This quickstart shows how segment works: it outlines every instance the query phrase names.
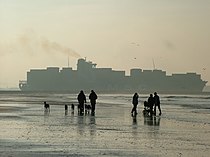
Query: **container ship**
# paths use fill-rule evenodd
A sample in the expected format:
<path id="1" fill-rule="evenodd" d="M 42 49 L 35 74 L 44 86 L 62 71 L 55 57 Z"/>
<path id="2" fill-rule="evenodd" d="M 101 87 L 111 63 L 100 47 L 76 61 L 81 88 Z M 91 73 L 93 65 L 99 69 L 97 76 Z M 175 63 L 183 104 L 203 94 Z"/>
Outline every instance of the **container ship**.
<path id="1" fill-rule="evenodd" d="M 130 75 L 126 75 L 124 71 L 117 71 L 110 68 L 97 68 L 95 63 L 86 60 L 81 58 L 82 59 L 78 59 L 77 65 L 77 69 L 75 71 L 70 67 L 65 67 L 61 69 L 58 67 L 48 67 L 45 69 L 31 69 L 27 74 L 27 80 L 23 80 L 19 81 L 19 87 L 21 91 L 34 91 L 57 92 L 77 92 L 81 90 L 88 91 L 92 89 L 98 92 L 114 92 L 118 93 L 135 92 L 143 93 L 156 91 L 160 93 L 190 93 L 201 93 L 207 82 L 202 80 L 200 74 L 190 72 L 184 73 L 177 73 L 169 75 L 166 74 L 166 71 L 154 69 L 155 70 L 144 70 L 135 68 L 130 70 Z"/>

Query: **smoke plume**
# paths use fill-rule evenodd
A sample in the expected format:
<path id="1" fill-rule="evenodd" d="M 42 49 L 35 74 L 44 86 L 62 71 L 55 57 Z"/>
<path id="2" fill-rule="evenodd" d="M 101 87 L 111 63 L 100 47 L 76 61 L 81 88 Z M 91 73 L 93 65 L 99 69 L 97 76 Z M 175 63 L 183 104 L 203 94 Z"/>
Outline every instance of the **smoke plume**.
<path id="1" fill-rule="evenodd" d="M 7 42 L 0 42 L 0 55 L 4 55 L 12 53 L 25 53 L 28 55 L 38 55 L 41 53 L 48 53 L 46 54 L 58 53 L 56 54 L 62 53 L 69 56 L 70 57 L 79 58 L 80 56 L 80 54 L 73 50 L 56 42 L 48 40 L 47 38 L 37 36 L 35 33 L 26 33 L 18 36 L 14 41 Z"/>
<path id="2" fill-rule="evenodd" d="M 65 47 L 59 44 L 60 43 L 52 42 L 46 39 L 42 39 L 41 42 L 41 47 L 44 51 L 49 52 L 60 52 L 68 55 L 69 56 L 77 58 L 81 57 L 80 56 L 78 53 L 71 49 L 67 47 Z"/>

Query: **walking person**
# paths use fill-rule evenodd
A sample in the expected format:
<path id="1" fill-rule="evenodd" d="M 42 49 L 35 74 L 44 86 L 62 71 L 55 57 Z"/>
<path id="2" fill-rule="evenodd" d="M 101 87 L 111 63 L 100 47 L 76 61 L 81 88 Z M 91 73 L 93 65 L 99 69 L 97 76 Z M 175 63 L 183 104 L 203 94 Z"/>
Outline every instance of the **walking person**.
<path id="1" fill-rule="evenodd" d="M 84 112 L 84 103 L 86 103 L 86 97 L 82 89 L 80 92 L 81 93 L 79 93 L 77 98 L 79 103 L 78 110 L 79 108 L 79 114 L 83 114 Z"/>
<path id="2" fill-rule="evenodd" d="M 160 106 L 160 99 L 158 95 L 157 96 L 157 92 L 155 92 L 154 95 L 154 105 L 155 103 L 154 112 L 155 116 L 156 114 L 156 107 L 158 107 L 159 111 L 159 115 L 161 115 L 162 114 Z"/>
<path id="3" fill-rule="evenodd" d="M 137 93 L 136 92 L 133 96 L 132 102 L 133 106 L 132 111 L 131 112 L 132 116 L 136 116 L 137 115 L 137 111 L 138 99 L 139 97 Z"/>
<path id="4" fill-rule="evenodd" d="M 98 98 L 96 92 L 95 94 L 94 90 L 91 90 L 91 92 L 89 96 L 90 101 L 91 105 L 91 115 L 95 115 L 95 111 L 96 99 Z"/>
<path id="5" fill-rule="evenodd" d="M 150 97 L 148 99 L 148 104 L 150 108 L 150 115 L 151 117 L 153 113 L 154 99 L 154 98 L 152 94 L 150 94 Z"/>

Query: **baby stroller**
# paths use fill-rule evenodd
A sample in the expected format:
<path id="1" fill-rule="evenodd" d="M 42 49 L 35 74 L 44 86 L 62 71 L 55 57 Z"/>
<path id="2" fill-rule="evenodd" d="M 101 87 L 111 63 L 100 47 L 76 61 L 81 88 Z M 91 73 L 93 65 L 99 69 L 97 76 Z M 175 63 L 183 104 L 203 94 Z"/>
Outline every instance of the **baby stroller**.
<path id="1" fill-rule="evenodd" d="M 142 111 L 144 116 L 149 116 L 150 111 L 150 107 L 147 101 L 144 101 L 144 110 Z"/>

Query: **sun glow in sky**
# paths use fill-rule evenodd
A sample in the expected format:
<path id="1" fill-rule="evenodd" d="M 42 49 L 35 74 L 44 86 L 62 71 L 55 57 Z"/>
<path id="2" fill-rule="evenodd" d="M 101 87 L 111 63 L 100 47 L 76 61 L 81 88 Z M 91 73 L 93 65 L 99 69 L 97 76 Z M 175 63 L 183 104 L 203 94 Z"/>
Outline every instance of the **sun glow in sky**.
<path id="1" fill-rule="evenodd" d="M 74 0 L 0 0 L 0 88 L 11 87 L 17 87 L 19 80 L 26 80 L 26 72 L 33 68 L 45 68 L 51 66 L 65 67 L 68 63 L 68 55 L 70 59 L 70 67 L 76 68 L 77 58 L 84 57 L 96 63 L 98 67 L 111 67 L 117 70 L 125 70 L 128 75 L 130 68 L 152 69 L 154 60 L 156 68 L 167 71 L 167 74 L 176 73 L 194 72 L 202 74 L 202 79 L 206 80 L 210 82 L 210 16 L 210 0 L 178 0 L 174 1 L 170 0 Z"/>

